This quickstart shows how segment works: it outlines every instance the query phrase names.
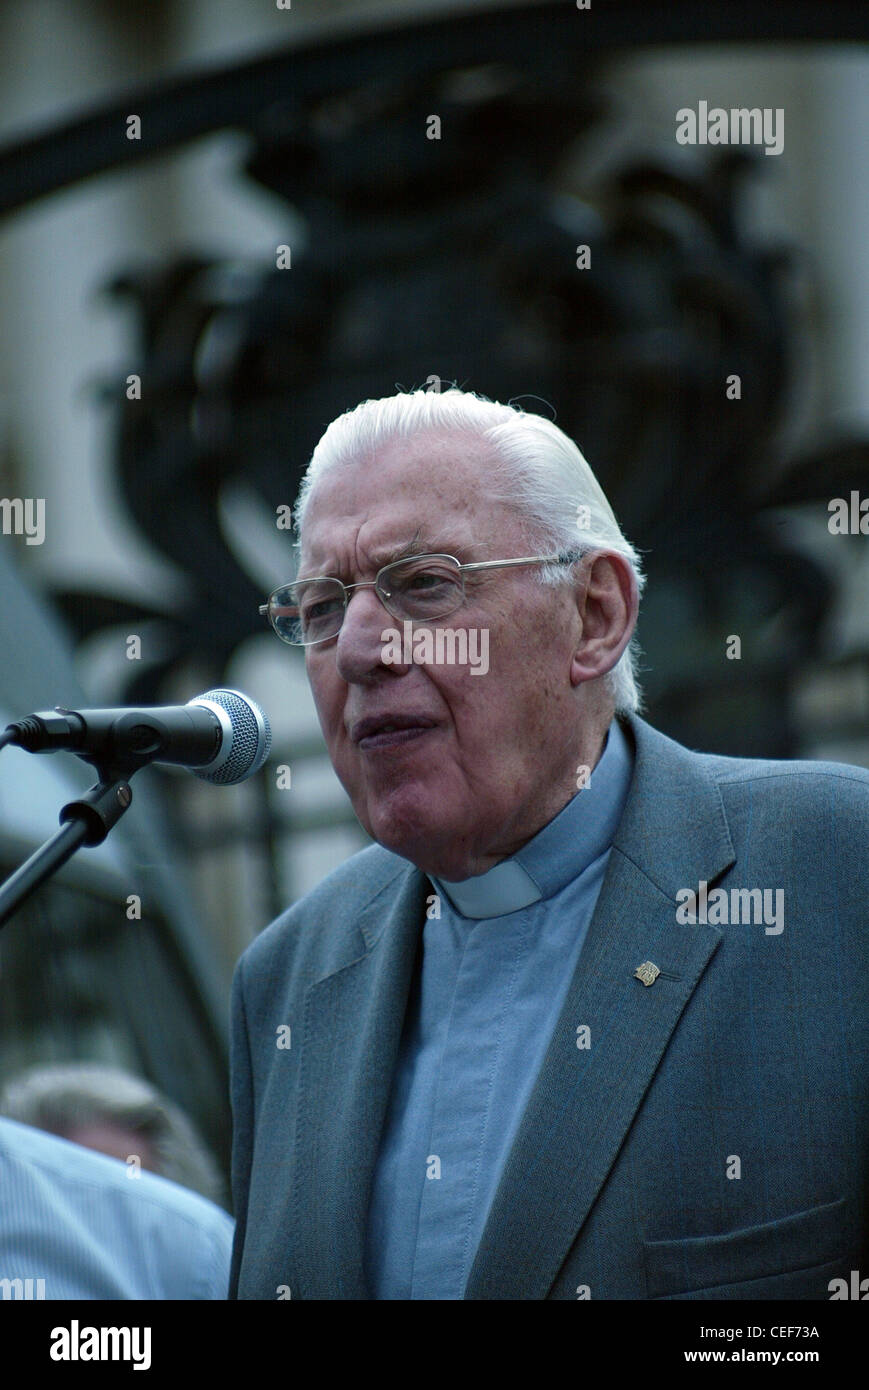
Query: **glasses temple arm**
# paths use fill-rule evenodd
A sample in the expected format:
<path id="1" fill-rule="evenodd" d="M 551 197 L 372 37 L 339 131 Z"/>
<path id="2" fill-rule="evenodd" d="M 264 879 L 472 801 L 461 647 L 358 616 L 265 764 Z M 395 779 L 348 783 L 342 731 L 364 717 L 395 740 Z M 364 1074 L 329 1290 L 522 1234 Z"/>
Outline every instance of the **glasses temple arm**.
<path id="1" fill-rule="evenodd" d="M 536 563 L 573 563 L 582 557 L 582 551 L 565 551 L 553 556 L 522 557 L 503 561 L 475 562 L 459 566 L 463 570 L 476 570 L 489 568 L 513 566 Z"/>

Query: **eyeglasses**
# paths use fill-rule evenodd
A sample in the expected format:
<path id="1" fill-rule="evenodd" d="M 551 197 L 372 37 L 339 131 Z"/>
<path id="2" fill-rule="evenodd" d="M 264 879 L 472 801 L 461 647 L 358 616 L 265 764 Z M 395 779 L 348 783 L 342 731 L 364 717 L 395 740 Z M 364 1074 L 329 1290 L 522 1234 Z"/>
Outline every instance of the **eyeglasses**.
<path id="1" fill-rule="evenodd" d="M 554 555 L 461 564 L 455 557 L 445 554 L 428 554 L 395 561 L 381 568 L 374 580 L 348 585 L 333 577 L 317 576 L 278 587 L 257 611 L 267 617 L 278 637 L 289 645 L 306 646 L 329 641 L 341 630 L 351 591 L 364 587 L 374 587 L 388 613 L 398 621 L 425 622 L 448 616 L 461 606 L 465 598 L 464 573 L 471 571 L 543 563 L 570 565 L 582 557 L 582 550 L 570 550 Z"/>

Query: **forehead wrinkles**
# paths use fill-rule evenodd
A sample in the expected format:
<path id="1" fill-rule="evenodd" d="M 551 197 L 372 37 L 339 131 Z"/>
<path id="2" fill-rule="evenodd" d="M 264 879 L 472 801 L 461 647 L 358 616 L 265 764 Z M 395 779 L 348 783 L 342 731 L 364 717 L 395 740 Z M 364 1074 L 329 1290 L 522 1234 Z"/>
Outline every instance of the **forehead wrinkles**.
<path id="1" fill-rule="evenodd" d="M 394 559 L 399 559 L 409 555 L 443 551 L 444 547 L 462 542 L 466 529 L 464 525 L 450 526 L 427 525 L 424 518 L 430 509 L 415 504 L 409 508 L 397 508 L 390 516 L 388 507 L 374 516 L 339 517 L 330 525 L 326 513 L 326 524 L 321 529 L 323 544 L 308 545 L 303 537 L 299 571 L 335 572 L 354 565 L 359 572 L 372 566 L 378 568 Z"/>
<path id="2" fill-rule="evenodd" d="M 449 532 L 451 519 L 467 516 L 468 506 L 462 504 L 470 489 L 461 485 L 458 469 L 442 477 L 416 453 L 405 461 L 391 452 L 379 467 L 361 461 L 339 466 L 319 480 L 310 494 L 301 533 L 300 561 L 305 565 L 340 550 L 369 554 L 371 550 L 400 549 L 419 538 L 426 549 L 436 535 Z"/>
<path id="3" fill-rule="evenodd" d="M 494 462 L 491 447 L 476 435 L 419 432 L 407 438 L 393 439 L 376 455 L 364 454 L 323 474 L 310 493 L 302 532 L 299 571 L 319 572 L 352 562 L 360 569 L 396 556 L 421 528 L 424 550 L 452 550 L 462 540 L 473 543 L 479 559 L 512 554 L 523 530 L 521 515 L 508 505 L 488 500 L 490 468 Z"/>

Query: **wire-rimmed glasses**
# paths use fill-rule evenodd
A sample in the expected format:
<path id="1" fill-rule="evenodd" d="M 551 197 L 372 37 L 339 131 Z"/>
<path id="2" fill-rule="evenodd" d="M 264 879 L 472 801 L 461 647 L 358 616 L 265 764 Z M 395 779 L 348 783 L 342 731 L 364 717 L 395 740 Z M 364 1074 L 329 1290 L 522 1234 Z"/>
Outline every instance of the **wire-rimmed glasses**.
<path id="1" fill-rule="evenodd" d="M 582 556 L 582 550 L 569 550 L 556 555 L 527 557 L 462 564 L 456 557 L 446 554 L 427 554 L 396 560 L 381 568 L 374 580 L 347 585 L 332 576 L 316 576 L 280 586 L 259 609 L 260 614 L 267 616 L 278 638 L 291 645 L 308 646 L 327 641 L 336 636 L 342 627 L 351 591 L 363 587 L 374 587 L 387 612 L 398 621 L 428 622 L 448 616 L 462 606 L 465 598 L 464 574 L 469 571 L 542 563 L 572 564 Z"/>

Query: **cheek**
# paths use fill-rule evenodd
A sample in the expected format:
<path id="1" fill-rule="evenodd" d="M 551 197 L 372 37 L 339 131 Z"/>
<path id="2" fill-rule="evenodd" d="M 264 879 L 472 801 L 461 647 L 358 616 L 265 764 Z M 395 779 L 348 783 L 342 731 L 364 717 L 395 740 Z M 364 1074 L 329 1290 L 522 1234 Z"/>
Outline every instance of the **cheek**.
<path id="1" fill-rule="evenodd" d="M 318 667 L 314 660 L 309 660 L 306 671 L 314 703 L 327 737 L 331 741 L 333 731 L 337 726 L 340 720 L 344 697 L 342 690 L 343 682 L 339 681 L 335 672 L 329 672 L 325 667 Z"/>
<path id="2" fill-rule="evenodd" d="M 485 675 L 471 676 L 469 672 L 461 690 L 453 692 L 452 710 L 457 751 L 471 778 L 496 779 L 507 775 L 526 759 L 528 725 L 535 716 L 536 705 L 530 704 L 524 691 L 502 671 L 496 674 L 491 671 Z"/>

